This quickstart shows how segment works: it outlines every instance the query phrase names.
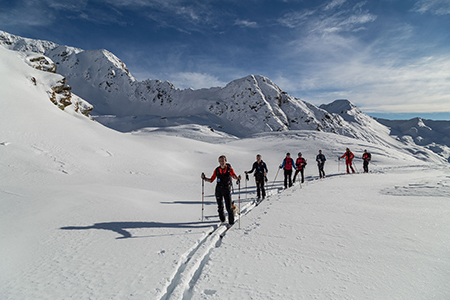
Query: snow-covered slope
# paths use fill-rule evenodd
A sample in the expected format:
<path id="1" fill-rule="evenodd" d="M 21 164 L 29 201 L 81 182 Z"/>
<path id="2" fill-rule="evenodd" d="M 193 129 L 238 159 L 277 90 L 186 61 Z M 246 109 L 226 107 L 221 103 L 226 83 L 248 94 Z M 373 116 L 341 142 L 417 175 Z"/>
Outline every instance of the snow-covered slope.
<path id="1" fill-rule="evenodd" d="M 64 112 L 51 102 L 48 93 L 49 84 L 62 79 L 60 75 L 30 67 L 25 54 L 0 48 L 0 300 L 65 299 L 161 300 L 178 299 L 449 299 L 450 289 L 446 280 L 450 275 L 449 240 L 449 169 L 440 165 L 422 161 L 400 149 L 340 135 L 314 130 L 305 130 L 264 133 L 241 139 L 211 130 L 206 126 L 195 125 L 142 130 L 134 133 L 119 133 L 65 107 Z M 242 219 L 220 240 L 218 233 L 209 234 L 218 224 L 214 185 L 206 183 L 204 202 L 201 195 L 201 171 L 211 175 L 220 154 L 225 154 L 239 175 L 251 167 L 258 152 L 269 166 L 269 197 L 257 207 L 252 204 L 255 194 L 254 180 L 241 184 Z M 305 184 L 282 192 L 277 191 L 282 184 L 281 172 L 276 181 L 277 168 L 287 151 L 294 153 L 301 151 L 308 161 Z M 343 165 L 336 159 L 349 146 L 359 158 L 365 148 L 373 154 L 372 174 L 343 175 Z M 318 180 L 314 159 L 319 148 L 327 155 L 326 180 Z M 52 66 L 44 60 L 36 66 Z"/>

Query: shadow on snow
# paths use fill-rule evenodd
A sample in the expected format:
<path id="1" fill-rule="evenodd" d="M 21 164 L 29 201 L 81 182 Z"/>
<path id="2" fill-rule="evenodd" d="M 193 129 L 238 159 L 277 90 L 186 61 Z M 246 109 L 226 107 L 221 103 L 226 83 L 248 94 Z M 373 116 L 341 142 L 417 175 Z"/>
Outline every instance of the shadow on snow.
<path id="1" fill-rule="evenodd" d="M 198 222 L 176 223 L 149 222 L 112 222 L 96 223 L 91 226 L 69 226 L 59 228 L 62 230 L 88 230 L 92 229 L 107 230 L 115 232 L 121 235 L 118 239 L 133 238 L 132 234 L 127 230 L 133 229 L 156 228 L 187 228 L 192 229 L 207 228 L 211 227 L 213 223 L 217 223 L 218 222 L 207 221 L 203 222 Z"/>

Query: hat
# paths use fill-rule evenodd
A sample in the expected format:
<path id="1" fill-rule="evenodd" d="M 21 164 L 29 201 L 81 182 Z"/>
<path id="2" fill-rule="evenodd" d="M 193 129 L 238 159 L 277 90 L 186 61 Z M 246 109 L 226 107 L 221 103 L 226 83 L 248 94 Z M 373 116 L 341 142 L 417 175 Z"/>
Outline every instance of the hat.
<path id="1" fill-rule="evenodd" d="M 290 156 L 290 155 L 289 151 L 286 155 L 286 156 Z"/>
<path id="2" fill-rule="evenodd" d="M 303 154 L 300 152 L 299 151 L 298 156 L 301 156 Z"/>

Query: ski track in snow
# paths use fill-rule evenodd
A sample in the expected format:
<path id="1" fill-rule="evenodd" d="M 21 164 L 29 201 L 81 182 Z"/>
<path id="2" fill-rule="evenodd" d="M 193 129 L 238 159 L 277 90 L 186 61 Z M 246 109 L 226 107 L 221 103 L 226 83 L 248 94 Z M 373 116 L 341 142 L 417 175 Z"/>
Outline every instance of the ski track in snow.
<path id="1" fill-rule="evenodd" d="M 189 300 L 193 299 L 195 285 L 200 278 L 204 268 L 209 261 L 213 251 L 222 245 L 222 238 L 226 235 L 227 231 L 225 225 L 218 225 L 208 233 L 193 247 L 181 256 L 180 262 L 176 271 L 165 290 L 165 294 L 157 298 L 160 300 Z M 383 191 L 386 195 L 407 195 L 439 197 L 447 197 L 450 193 L 450 175 L 443 180 L 425 180 L 419 183 L 412 183 L 407 186 L 390 188 Z M 324 179 L 320 179 L 315 176 L 307 176 L 303 184 L 295 184 L 290 188 L 286 189 L 280 188 L 282 181 L 270 182 L 266 185 L 267 198 L 260 203 L 264 205 L 271 201 L 275 201 L 282 196 L 289 196 L 299 189 L 307 188 L 311 185 L 319 181 L 337 177 L 349 176 L 343 172 L 329 175 Z M 254 197 L 247 199 L 248 202 L 241 208 L 241 212 L 234 225 L 231 230 L 236 229 L 237 225 L 240 229 L 240 219 L 248 214 L 257 207 Z M 385 167 L 370 171 L 374 174 L 388 172 L 399 167 Z M 411 165 L 402 167 L 401 169 L 420 170 L 427 169 L 422 165 Z M 260 225 L 257 223 L 253 223 L 250 228 L 245 229 L 245 234 L 249 234 L 254 229 Z M 202 291 L 206 295 L 213 295 L 217 292 L 212 289 Z M 255 192 L 255 186 L 250 186 L 245 193 Z M 357 171 L 355 175 L 362 173 Z"/>
<path id="2" fill-rule="evenodd" d="M 204 267 L 208 262 L 212 251 L 216 248 L 220 247 L 222 243 L 222 239 L 226 234 L 227 230 L 225 225 L 216 224 L 214 229 L 206 234 L 196 245 L 181 256 L 179 265 L 169 284 L 165 290 L 165 294 L 158 299 L 163 300 L 189 300 L 193 298 L 192 290 L 200 276 Z M 240 227 L 240 219 L 252 211 L 257 206 L 254 198 L 250 198 L 245 205 L 241 208 L 239 216 L 236 217 L 236 221 L 232 228 Z M 276 192 L 274 193 L 267 188 L 267 198 L 263 202 L 270 200 L 271 196 L 275 196 L 279 193 L 279 189 L 275 186 Z M 273 188 L 273 184 L 269 187 Z"/>
<path id="3" fill-rule="evenodd" d="M 194 246 L 181 256 L 179 265 L 169 284 L 165 289 L 165 293 L 157 299 L 164 300 L 191 300 L 193 296 L 192 292 L 198 279 L 199 279 L 205 266 L 209 261 L 212 251 L 222 245 L 222 238 L 226 236 L 227 231 L 226 226 L 218 224 L 209 232 Z M 322 180 L 314 177 L 306 177 L 304 184 L 294 184 L 290 189 L 285 189 L 278 187 L 283 185 L 282 181 L 273 182 L 266 187 L 267 197 L 257 205 L 255 196 L 246 200 L 250 201 L 241 208 L 240 216 L 236 217 L 236 222 L 229 230 L 240 228 L 240 219 L 248 214 L 259 205 L 278 199 L 281 195 L 288 196 L 298 189 L 308 186 L 312 182 Z M 216 292 L 213 290 L 204 291 L 204 293 L 213 295 Z M 256 186 L 250 186 L 245 193 L 249 193 L 248 189 L 256 189 Z M 247 235 L 251 229 L 245 231 Z"/>

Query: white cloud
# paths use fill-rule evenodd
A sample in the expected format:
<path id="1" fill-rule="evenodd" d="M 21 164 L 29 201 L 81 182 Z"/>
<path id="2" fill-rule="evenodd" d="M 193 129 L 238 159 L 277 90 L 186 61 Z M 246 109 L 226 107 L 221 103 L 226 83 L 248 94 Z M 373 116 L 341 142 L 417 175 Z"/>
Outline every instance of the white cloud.
<path id="1" fill-rule="evenodd" d="M 346 0 L 332 0 L 331 2 L 327 4 L 324 8 L 325 11 L 334 9 L 335 8 L 340 6 L 346 2 Z"/>
<path id="2" fill-rule="evenodd" d="M 258 28 L 258 26 L 257 22 L 255 22 L 244 20 L 236 20 L 234 24 L 238 26 L 252 28 Z"/>
<path id="3" fill-rule="evenodd" d="M 443 15 L 450 14 L 450 0 L 418 0 L 420 1 L 416 2 L 412 10 L 416 12 L 423 13 L 427 13 L 427 12 L 438 15 Z"/>
<path id="4" fill-rule="evenodd" d="M 296 94 L 306 94 L 317 104 L 330 102 L 336 99 L 345 98 L 350 100 L 368 112 L 450 112 L 450 55 L 425 57 L 404 61 L 400 64 L 395 60 L 390 59 L 385 61 L 374 59 L 371 53 L 366 53 L 360 56 L 349 59 L 343 63 L 336 62 L 335 64 L 325 63 L 321 66 L 316 64 L 316 68 L 306 70 L 306 75 L 301 77 L 298 82 L 290 83 L 289 88 L 297 86 Z"/>
<path id="5" fill-rule="evenodd" d="M 297 28 L 305 34 L 323 34 L 341 32 L 352 32 L 359 31 L 363 29 L 362 25 L 375 21 L 378 17 L 362 9 L 365 2 L 360 2 L 355 5 L 346 5 L 346 7 L 342 7 L 346 1 L 344 0 L 334 0 L 327 5 L 324 9 L 313 9 L 287 13 L 277 21 L 282 25 L 291 28 Z M 340 10 L 335 10 L 333 9 L 339 6 Z"/>
<path id="6" fill-rule="evenodd" d="M 310 16 L 315 14 L 317 12 L 314 10 L 302 10 L 304 11 L 290 12 L 286 14 L 281 18 L 277 21 L 282 25 L 291 28 L 295 28 L 300 26 L 306 22 L 309 18 Z"/>
<path id="7" fill-rule="evenodd" d="M 197 89 L 224 86 L 227 84 L 221 81 L 215 76 L 209 74 L 192 72 L 180 72 L 174 73 L 169 75 L 169 81 L 174 84 L 175 87 L 180 88 L 190 88 Z"/>

